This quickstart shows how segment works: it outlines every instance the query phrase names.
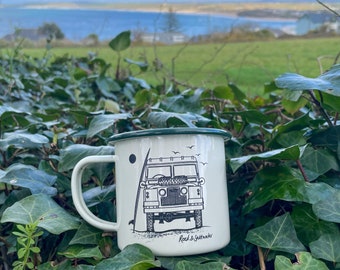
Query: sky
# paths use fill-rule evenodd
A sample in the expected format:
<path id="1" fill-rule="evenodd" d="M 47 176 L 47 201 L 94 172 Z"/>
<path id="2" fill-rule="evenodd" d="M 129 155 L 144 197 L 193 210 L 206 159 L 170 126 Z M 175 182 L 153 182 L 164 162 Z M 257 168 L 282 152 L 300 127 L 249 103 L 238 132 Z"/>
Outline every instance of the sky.
<path id="1" fill-rule="evenodd" d="M 10 5 L 11 4 L 15 4 L 44 3 L 62 2 L 73 3 L 90 3 L 88 2 L 97 3 L 130 3 L 128 2 L 134 3 L 138 2 L 143 3 L 151 2 L 152 3 L 196 3 L 200 2 L 203 3 L 209 3 L 217 2 L 221 3 L 244 2 L 296 2 L 296 0 L 275 0 L 277 1 L 269 0 L 214 0 L 145 0 L 141 1 L 135 0 L 60 0 L 22 0 L 0 0 L 0 4 Z M 324 3 L 334 3 L 340 0 L 328 0 Z M 316 0 L 301 0 L 301 2 L 316 2 Z"/>

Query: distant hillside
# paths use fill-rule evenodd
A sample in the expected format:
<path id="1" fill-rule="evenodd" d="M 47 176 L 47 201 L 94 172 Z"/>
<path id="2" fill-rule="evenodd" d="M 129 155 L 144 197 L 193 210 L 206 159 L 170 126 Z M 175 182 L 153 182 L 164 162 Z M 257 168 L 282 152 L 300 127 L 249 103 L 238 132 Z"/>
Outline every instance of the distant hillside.
<path id="1" fill-rule="evenodd" d="M 61 1 L 51 0 L 39 0 L 41 1 L 33 0 L 0 0 L 0 4 L 7 5 L 37 4 L 52 3 L 63 3 L 61 2 L 68 3 L 105 3 L 112 4 L 113 0 L 65 0 Z M 157 3 L 159 4 L 163 2 L 166 3 L 221 3 L 221 1 L 213 0 L 168 0 L 164 1 L 160 0 L 144 0 L 143 3 Z M 279 1 L 265 0 L 224 0 L 223 3 L 262 3 L 260 2 L 267 3 L 276 3 L 274 2 L 281 3 L 279 2 L 286 3 L 296 3 L 296 0 L 277 0 Z M 114 3 L 136 3 L 136 0 L 118 0 Z M 300 2 L 312 3 L 317 1 L 315 0 L 304 0 Z M 334 3 L 334 4 L 338 2 L 338 0 L 328 0 L 327 3 Z"/>

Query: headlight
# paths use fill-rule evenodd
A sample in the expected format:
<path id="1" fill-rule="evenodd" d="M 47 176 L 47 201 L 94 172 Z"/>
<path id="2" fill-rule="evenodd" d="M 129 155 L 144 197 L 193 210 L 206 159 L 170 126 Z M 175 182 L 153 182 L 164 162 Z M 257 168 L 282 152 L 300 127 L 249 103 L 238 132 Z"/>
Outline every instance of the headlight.
<path id="1" fill-rule="evenodd" d="M 187 194 L 188 190 L 186 187 L 182 187 L 180 191 L 181 191 L 181 194 Z"/>
<path id="2" fill-rule="evenodd" d="M 164 189 L 160 189 L 159 192 L 160 197 L 161 196 L 165 196 L 166 194 L 166 190 Z"/>

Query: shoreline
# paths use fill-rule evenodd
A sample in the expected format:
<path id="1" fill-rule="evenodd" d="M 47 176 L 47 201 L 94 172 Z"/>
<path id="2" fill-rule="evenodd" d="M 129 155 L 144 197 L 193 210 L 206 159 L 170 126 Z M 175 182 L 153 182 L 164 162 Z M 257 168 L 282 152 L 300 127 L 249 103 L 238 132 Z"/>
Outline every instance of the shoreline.
<path id="1" fill-rule="evenodd" d="M 114 5 L 110 4 L 88 4 L 66 3 L 56 4 L 50 3 L 52 4 L 31 4 L 18 6 L 17 8 L 26 9 L 39 9 L 43 10 L 45 9 L 68 10 L 70 9 L 75 10 L 91 10 L 106 11 L 108 10 L 126 12 L 140 12 L 163 13 L 167 13 L 169 9 L 175 7 L 173 11 L 177 14 L 186 15 L 207 15 L 223 17 L 234 18 L 248 18 L 252 20 L 259 21 L 263 21 L 267 20 L 274 21 L 289 21 L 293 22 L 297 19 L 288 17 L 287 18 L 270 16 L 261 17 L 257 16 L 243 16 L 238 14 L 239 11 L 236 11 L 234 4 L 219 4 L 225 7 L 221 10 L 216 11 L 212 10 L 205 10 L 195 5 L 189 5 L 173 4 L 175 5 L 161 4 L 159 7 L 155 4 L 139 4 L 137 7 L 133 4 L 118 4 Z M 234 8 L 230 10 L 225 10 L 227 6 L 231 6 Z M 254 5 L 255 8 L 258 5 Z"/>

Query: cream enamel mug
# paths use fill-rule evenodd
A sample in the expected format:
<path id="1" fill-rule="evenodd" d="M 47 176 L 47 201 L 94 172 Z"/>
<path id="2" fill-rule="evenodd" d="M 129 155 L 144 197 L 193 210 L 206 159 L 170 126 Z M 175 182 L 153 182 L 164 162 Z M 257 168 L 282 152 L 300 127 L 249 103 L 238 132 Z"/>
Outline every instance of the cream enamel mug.
<path id="1" fill-rule="evenodd" d="M 135 243 L 141 244 L 151 249 L 155 255 L 166 256 L 180 256 L 211 252 L 222 248 L 230 242 L 229 214 L 226 172 L 225 149 L 224 143 L 231 135 L 227 132 L 219 129 L 205 128 L 165 128 L 128 132 L 112 136 L 111 140 L 115 148 L 115 155 L 95 156 L 89 156 L 79 161 L 73 171 L 71 185 L 72 195 L 75 207 L 81 216 L 91 225 L 105 231 L 117 231 L 118 247 L 122 250 L 125 246 Z M 116 197 L 117 211 L 117 222 L 109 222 L 96 217 L 87 207 L 83 199 L 81 186 L 83 170 L 92 163 L 115 162 Z"/>

